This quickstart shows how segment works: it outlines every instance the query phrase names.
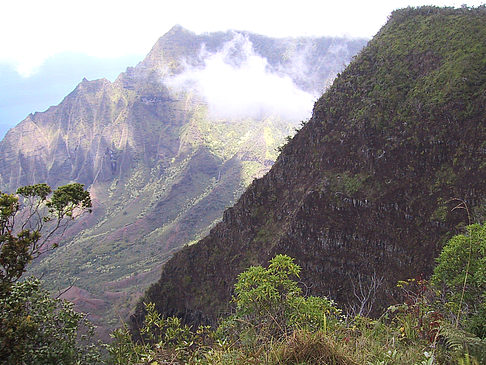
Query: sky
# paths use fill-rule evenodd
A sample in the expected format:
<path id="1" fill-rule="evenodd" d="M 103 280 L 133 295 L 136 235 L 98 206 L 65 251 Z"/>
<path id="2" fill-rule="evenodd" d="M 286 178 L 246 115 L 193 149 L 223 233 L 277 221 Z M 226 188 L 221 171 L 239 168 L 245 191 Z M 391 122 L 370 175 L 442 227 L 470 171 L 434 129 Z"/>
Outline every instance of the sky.
<path id="1" fill-rule="evenodd" d="M 103 77 L 113 79 L 128 66 L 133 66 L 147 54 L 158 38 L 176 24 L 198 33 L 232 29 L 249 31 L 275 37 L 320 36 L 343 36 L 371 38 L 385 23 L 392 10 L 409 6 L 431 5 L 446 6 L 460 6 L 464 3 L 470 6 L 476 6 L 486 3 L 478 0 L 462 1 L 440 0 L 335 1 L 311 0 L 288 1 L 282 0 L 249 0 L 241 1 L 219 0 L 180 0 L 176 1 L 158 0 L 41 0 L 1 0 L 0 8 L 0 138 L 2 138 L 6 128 L 17 123 L 26 116 L 25 111 L 2 113 L 2 109 L 16 111 L 13 104 L 25 104 L 25 108 L 38 108 L 29 111 L 40 111 L 61 100 L 81 80 L 81 73 L 89 79 Z M 51 75 L 56 64 L 66 61 L 70 72 L 64 71 L 53 81 Z M 57 90 L 54 84 L 66 84 L 55 97 L 47 98 L 45 93 L 50 94 Z M 28 100 L 45 99 L 37 104 L 24 103 L 21 96 L 28 93 Z"/>

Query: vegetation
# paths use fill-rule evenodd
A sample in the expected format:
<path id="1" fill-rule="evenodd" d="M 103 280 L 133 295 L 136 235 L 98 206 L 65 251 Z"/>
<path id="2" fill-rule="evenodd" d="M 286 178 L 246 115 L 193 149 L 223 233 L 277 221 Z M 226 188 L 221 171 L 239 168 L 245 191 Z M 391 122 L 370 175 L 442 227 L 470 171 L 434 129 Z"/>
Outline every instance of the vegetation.
<path id="1" fill-rule="evenodd" d="M 486 338 L 486 225 L 475 224 L 467 227 L 466 234 L 454 236 L 443 249 L 431 280 L 441 291 L 444 301 L 444 308 L 448 310 L 448 315 L 451 321 L 465 324 L 464 329 L 482 338 Z"/>
<path id="2" fill-rule="evenodd" d="M 310 331 L 321 330 L 326 330 L 329 320 L 328 315 L 335 317 L 339 315 L 339 311 L 334 307 L 333 303 L 325 298 L 311 296 L 307 297 L 302 296 L 302 290 L 292 278 L 298 278 L 300 267 L 294 263 L 292 258 L 284 255 L 277 255 L 270 263 L 267 269 L 260 266 L 251 267 L 239 275 L 235 288 L 235 297 L 236 313 L 226 319 L 222 326 L 228 332 L 231 337 L 242 337 L 244 332 L 249 331 L 253 337 L 281 337 L 289 334 L 297 329 L 305 329 Z"/>
<path id="3" fill-rule="evenodd" d="M 59 187 L 53 193 L 49 185 L 43 184 L 22 187 L 17 190 L 17 194 L 0 193 L 0 362 L 10 364 L 57 364 L 96 363 L 99 359 L 99 351 L 91 342 L 93 328 L 83 314 L 74 311 L 72 303 L 56 298 L 51 298 L 49 292 L 41 287 L 41 282 L 35 278 L 20 280 L 32 260 L 42 254 L 57 247 L 60 237 L 71 221 L 82 213 L 91 209 L 91 201 L 89 193 L 83 189 L 83 185 L 75 183 Z"/>
<path id="4" fill-rule="evenodd" d="M 76 312 L 73 308 L 73 304 L 61 299 L 51 297 L 49 292 L 41 287 L 41 282 L 37 279 L 32 277 L 23 281 L 13 284 L 8 295 L 4 296 L 0 299 L 0 362 L 10 364 L 95 364 L 100 362 L 100 349 L 91 341 L 95 330 L 83 313 Z"/>
<path id="5" fill-rule="evenodd" d="M 108 346 L 111 364 L 145 363 L 150 364 L 179 363 L 204 364 L 364 364 L 368 365 L 401 364 L 431 365 L 436 364 L 482 364 L 486 359 L 486 338 L 483 325 L 486 319 L 484 308 L 486 301 L 484 284 L 486 225 L 467 226 L 468 235 L 456 235 L 447 243 L 440 256 L 431 282 L 413 279 L 397 283 L 406 298 L 404 303 L 391 306 L 377 319 L 359 315 L 343 314 L 332 301 L 324 297 L 304 297 L 297 281 L 301 268 L 288 256 L 278 255 L 271 260 L 268 267 L 252 266 L 239 275 L 234 290 L 234 313 L 221 321 L 215 330 L 200 326 L 196 331 L 173 317 L 162 319 L 152 303 L 146 304 L 145 324 L 140 331 L 142 343 L 133 342 L 127 329 L 117 331 L 113 334 L 114 342 Z M 456 309 L 466 307 L 461 318 Z"/>
<path id="6" fill-rule="evenodd" d="M 153 303 L 147 303 L 145 321 L 137 336 L 141 341 L 134 341 L 129 330 L 125 327 L 112 332 L 113 343 L 107 345 L 105 362 L 111 364 L 158 364 L 177 363 L 200 364 L 246 364 L 250 363 L 287 364 L 479 364 L 486 361 L 485 310 L 486 225 L 477 224 L 466 227 L 466 234 L 454 236 L 444 247 L 430 282 L 412 279 L 398 283 L 406 299 L 404 303 L 391 306 L 377 319 L 343 312 L 329 298 L 304 295 L 298 281 L 301 268 L 287 255 L 276 255 L 267 267 L 252 266 L 240 274 L 234 288 L 233 314 L 221 319 L 217 327 L 201 326 L 193 328 L 176 317 L 163 317 L 156 311 Z M 22 203 L 17 196 L 3 194 L 2 214 L 6 219 L 3 242 L 20 242 L 24 244 L 18 259 L 7 244 L 2 245 L 4 281 L 0 305 L 0 360 L 10 364 L 93 364 L 102 362 L 100 348 L 92 342 L 93 327 L 82 314 L 74 311 L 71 303 L 50 296 L 35 277 L 19 282 L 25 266 L 19 266 L 15 276 L 8 275 L 16 263 L 28 263 L 49 242 L 40 235 L 44 227 L 37 221 L 50 222 L 50 213 L 56 218 L 47 235 L 61 227 L 58 218 L 73 218 L 78 210 L 86 210 L 91 206 L 89 196 L 80 186 L 60 187 L 49 199 L 50 189 L 45 184 L 18 189 Z M 10 221 L 17 215 L 24 217 L 22 224 Z M 35 237 L 28 244 L 18 237 Z M 25 222 L 35 217 L 35 224 Z"/>
<path id="7" fill-rule="evenodd" d="M 83 212 L 91 209 L 91 201 L 89 193 L 85 191 L 82 184 L 74 183 L 57 188 L 53 193 L 50 187 L 46 184 L 40 184 L 22 187 L 17 190 L 17 195 L 0 193 L 0 298 L 9 293 L 11 285 L 19 279 L 26 270 L 26 266 L 36 257 L 45 251 L 58 247 L 59 237 L 67 227 L 67 223 Z"/>

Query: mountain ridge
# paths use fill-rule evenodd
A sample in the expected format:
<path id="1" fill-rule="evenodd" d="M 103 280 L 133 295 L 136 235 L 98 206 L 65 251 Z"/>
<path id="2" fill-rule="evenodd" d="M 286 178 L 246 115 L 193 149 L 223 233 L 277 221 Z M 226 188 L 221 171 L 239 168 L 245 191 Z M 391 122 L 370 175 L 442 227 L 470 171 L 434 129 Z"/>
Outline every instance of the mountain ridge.
<path id="1" fill-rule="evenodd" d="M 263 265 L 276 254 L 284 253 L 294 257 L 302 270 L 301 281 L 310 295 L 328 295 L 342 305 L 352 306 L 356 301 L 356 285 L 371 285 L 374 277 L 382 278 L 384 283 L 376 295 L 375 311 L 400 300 L 394 284 L 399 280 L 429 275 L 442 243 L 468 221 L 466 210 L 454 209 L 462 200 L 477 217 L 486 192 L 482 183 L 486 175 L 482 143 L 485 138 L 486 75 L 484 62 L 486 51 L 482 40 L 486 34 L 484 6 L 474 9 L 446 9 L 423 7 L 395 11 L 388 22 L 365 48 L 336 79 L 331 87 L 315 104 L 313 116 L 283 149 L 272 168 L 263 178 L 255 180 L 232 208 L 226 210 L 222 220 L 197 244 L 179 251 L 165 264 L 159 281 L 147 290 L 131 320 L 136 327 L 145 314 L 141 302 L 154 302 L 161 315 L 178 315 L 190 323 L 213 322 L 227 311 L 237 275 L 251 265 Z"/>

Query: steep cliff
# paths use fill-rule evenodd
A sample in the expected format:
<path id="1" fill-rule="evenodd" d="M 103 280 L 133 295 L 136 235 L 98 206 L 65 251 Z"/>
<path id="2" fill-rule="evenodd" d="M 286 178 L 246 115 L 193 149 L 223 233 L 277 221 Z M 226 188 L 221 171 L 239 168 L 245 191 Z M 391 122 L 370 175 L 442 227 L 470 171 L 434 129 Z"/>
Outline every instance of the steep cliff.
<path id="1" fill-rule="evenodd" d="M 60 104 L 40 113 L 33 113 L 9 132 L 0 144 L 0 190 L 13 192 L 18 186 L 42 182 L 56 186 L 75 181 L 88 186 L 94 202 L 94 213 L 78 221 L 66 235 L 67 242 L 35 265 L 33 272 L 44 277 L 54 290 L 74 284 L 78 287 L 65 294 L 94 316 L 111 316 L 112 324 L 118 324 L 119 318 L 131 308 L 134 298 L 159 277 L 161 264 L 176 250 L 203 237 L 252 180 L 268 171 L 277 156 L 276 150 L 300 121 L 264 104 L 253 106 L 250 94 L 229 95 L 239 88 L 227 83 L 240 80 L 245 71 L 261 77 L 259 89 L 272 82 L 289 90 L 289 96 L 311 96 L 319 93 L 363 45 L 365 41 L 334 38 L 273 39 L 244 32 L 226 32 L 197 35 L 177 25 L 160 39 L 142 62 L 122 73 L 114 83 L 105 80 L 83 81 Z M 229 88 L 214 96 L 205 89 L 217 82 Z M 243 110 L 236 108 L 234 101 L 236 97 L 246 100 Z M 220 71 L 215 65 L 224 68 L 226 80 L 218 78 Z"/>
<path id="2" fill-rule="evenodd" d="M 467 210 L 452 209 L 464 201 L 473 219 L 477 218 L 486 196 L 486 42 L 486 10 L 484 6 L 476 9 L 440 9 L 432 7 L 395 11 L 388 22 L 316 103 L 312 118 L 283 149 L 275 164 L 263 178 L 255 180 L 232 208 L 225 211 L 223 220 L 212 229 L 209 235 L 197 243 L 178 252 L 164 265 L 161 277 L 146 293 L 142 301 L 153 301 L 162 314 L 183 316 L 189 322 L 214 321 L 227 310 L 236 276 L 250 265 L 264 264 L 277 253 L 284 253 L 296 258 L 296 263 L 302 267 L 301 280 L 309 294 L 328 295 L 342 305 L 355 303 L 354 287 L 369 285 L 374 278 L 384 279 L 377 295 L 375 311 L 397 300 L 394 286 L 398 280 L 429 275 L 439 249 L 446 238 L 469 220 Z M 133 318 L 134 325 L 144 317 L 140 303 Z"/>

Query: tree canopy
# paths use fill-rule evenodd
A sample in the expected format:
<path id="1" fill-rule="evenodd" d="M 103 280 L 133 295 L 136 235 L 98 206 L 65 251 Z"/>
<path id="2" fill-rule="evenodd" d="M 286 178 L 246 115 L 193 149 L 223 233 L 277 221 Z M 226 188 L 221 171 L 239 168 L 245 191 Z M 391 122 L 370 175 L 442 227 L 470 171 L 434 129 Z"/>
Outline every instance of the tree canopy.
<path id="1" fill-rule="evenodd" d="M 91 211 L 92 205 L 90 196 L 82 184 L 74 183 L 59 187 L 54 191 L 45 183 L 20 187 L 15 194 L 0 193 L 0 297 L 6 294 L 13 283 L 17 281 L 24 273 L 28 264 L 35 258 L 45 252 L 58 246 L 59 240 L 71 220 L 86 211 Z"/>

